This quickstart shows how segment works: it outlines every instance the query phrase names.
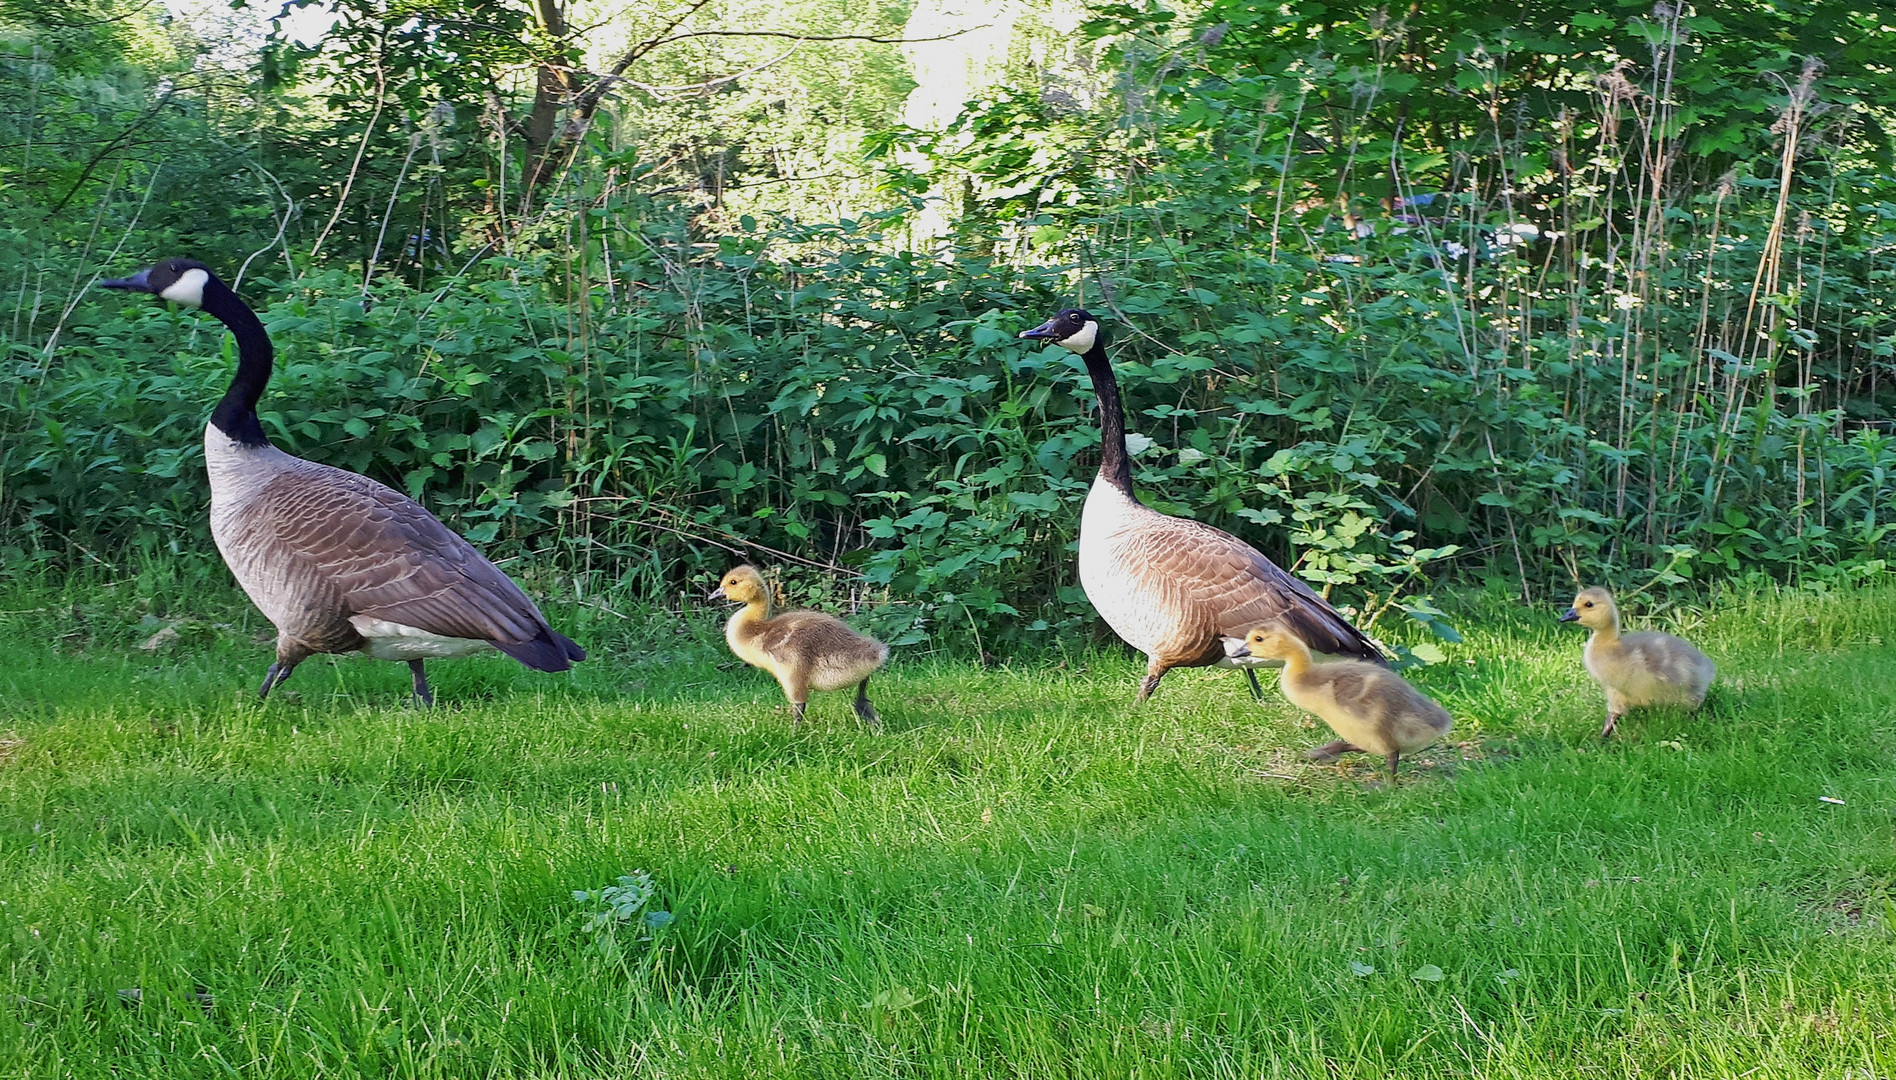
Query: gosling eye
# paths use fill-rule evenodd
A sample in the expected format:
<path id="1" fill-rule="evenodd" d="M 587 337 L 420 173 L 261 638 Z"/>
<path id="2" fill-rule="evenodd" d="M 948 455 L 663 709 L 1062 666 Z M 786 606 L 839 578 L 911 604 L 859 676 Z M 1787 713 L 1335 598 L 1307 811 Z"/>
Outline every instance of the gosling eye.
<path id="1" fill-rule="evenodd" d="M 1595 606 L 1593 602 L 1589 601 L 1583 605 L 1587 608 L 1591 608 Z"/>

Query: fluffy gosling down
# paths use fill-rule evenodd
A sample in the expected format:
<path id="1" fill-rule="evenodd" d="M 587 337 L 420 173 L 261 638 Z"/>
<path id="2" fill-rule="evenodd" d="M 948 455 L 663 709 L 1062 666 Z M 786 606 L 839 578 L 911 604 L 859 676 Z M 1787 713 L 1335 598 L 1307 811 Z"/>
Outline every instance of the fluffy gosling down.
<path id="1" fill-rule="evenodd" d="M 1593 631 L 1584 649 L 1585 669 L 1606 692 L 1607 716 L 1601 737 L 1612 737 L 1621 716 L 1632 706 L 1673 705 L 1695 710 L 1702 704 L 1716 673 L 1716 664 L 1695 647 L 1677 636 L 1655 631 L 1621 633 L 1617 605 L 1609 590 L 1595 587 L 1583 590 L 1560 618 L 1562 622 L 1579 622 Z"/>
<path id="2" fill-rule="evenodd" d="M 1249 631 L 1239 652 L 1244 655 L 1284 662 L 1280 686 L 1291 703 L 1320 717 L 1340 738 L 1305 755 L 1312 761 L 1330 761 L 1345 753 L 1363 751 L 1385 757 L 1393 780 L 1402 754 L 1423 748 L 1446 734 L 1453 725 L 1451 714 L 1386 667 L 1360 660 L 1340 659 L 1313 664 L 1310 649 L 1299 638 L 1276 626 L 1261 626 Z"/>
<path id="3" fill-rule="evenodd" d="M 727 572 L 712 596 L 745 605 L 727 623 L 726 636 L 730 649 L 747 664 L 765 670 L 778 679 L 791 705 L 795 723 L 803 719 L 810 689 L 828 691 L 856 685 L 855 712 L 863 723 L 875 728 L 881 721 L 866 693 L 868 678 L 886 662 L 889 647 L 855 630 L 839 619 L 816 611 L 775 612 L 772 591 L 756 568 L 745 564 Z"/>

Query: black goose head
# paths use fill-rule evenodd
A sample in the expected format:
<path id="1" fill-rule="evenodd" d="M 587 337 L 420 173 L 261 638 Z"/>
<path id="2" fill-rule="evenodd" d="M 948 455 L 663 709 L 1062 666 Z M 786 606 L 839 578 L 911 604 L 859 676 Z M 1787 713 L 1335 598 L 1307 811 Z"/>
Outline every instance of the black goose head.
<path id="1" fill-rule="evenodd" d="M 1020 334 L 1020 338 L 1048 341 L 1075 353 L 1084 354 L 1091 350 L 1099 340 L 1100 324 L 1096 318 L 1083 309 L 1069 308 L 1060 311 L 1040 326 Z"/>
<path id="2" fill-rule="evenodd" d="M 147 269 L 129 277 L 102 281 L 99 285 L 112 289 L 150 293 L 168 301 L 192 307 L 202 307 L 205 287 L 213 275 L 206 265 L 196 260 L 184 258 L 171 258 L 159 262 Z"/>

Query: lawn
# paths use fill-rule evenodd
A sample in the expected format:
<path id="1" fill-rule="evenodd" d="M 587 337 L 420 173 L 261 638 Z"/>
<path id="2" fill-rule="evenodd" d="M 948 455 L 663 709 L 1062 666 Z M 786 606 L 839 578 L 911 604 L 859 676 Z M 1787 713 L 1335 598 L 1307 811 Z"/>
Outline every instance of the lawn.
<path id="1" fill-rule="evenodd" d="M 1146 708 L 1130 707 L 1139 667 L 1118 649 L 977 667 L 907 652 L 872 684 L 886 729 L 859 729 L 842 694 L 819 695 L 797 731 L 767 675 L 731 666 L 710 614 L 593 622 L 565 613 L 596 653 L 571 676 L 536 675 L 498 657 L 433 665 L 438 708 L 408 708 L 406 668 L 362 660 L 311 660 L 264 706 L 252 697 L 269 658 L 258 617 L 228 593 L 201 600 L 229 623 L 187 622 L 149 652 L 136 646 L 170 621 L 144 618 L 126 585 L 0 592 L 0 873 L 0 1058 L 9 1076 L 522 1076 L 1871 1077 L 1896 1076 L 1896 818 L 1896 592 L 1735 594 L 1655 622 L 1689 634 L 1722 665 L 1712 704 L 1701 714 L 1633 713 L 1610 746 L 1597 739 L 1603 703 L 1579 665 L 1583 633 L 1553 621 L 1564 600 L 1530 610 L 1464 598 L 1466 644 L 1414 678 L 1458 718 L 1450 743 L 1418 755 L 1392 787 L 1373 758 L 1310 766 L 1299 752 L 1328 738 L 1274 693 L 1256 705 L 1236 672 L 1176 671 Z M 647 871 L 657 892 L 624 922 L 574 896 Z"/>

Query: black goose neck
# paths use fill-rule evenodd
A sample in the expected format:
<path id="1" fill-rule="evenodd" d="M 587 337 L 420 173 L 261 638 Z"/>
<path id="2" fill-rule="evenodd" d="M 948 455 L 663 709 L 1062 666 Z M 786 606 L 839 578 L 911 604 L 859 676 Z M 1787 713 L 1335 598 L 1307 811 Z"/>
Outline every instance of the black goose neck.
<path id="1" fill-rule="evenodd" d="M 271 376 L 273 365 L 273 345 L 259 318 L 230 288 L 213 276 L 205 284 L 201 308 L 224 324 L 236 339 L 239 359 L 237 370 L 227 391 L 212 413 L 211 423 L 230 438 L 248 447 L 269 445 L 257 415 L 256 406 Z"/>
<path id="2" fill-rule="evenodd" d="M 1105 480 L 1129 497 L 1134 497 L 1129 456 L 1127 451 L 1125 417 L 1117 383 L 1104 346 L 1104 334 L 1100 333 L 1082 357 L 1094 387 L 1100 410 L 1101 456 L 1097 477 Z"/>

